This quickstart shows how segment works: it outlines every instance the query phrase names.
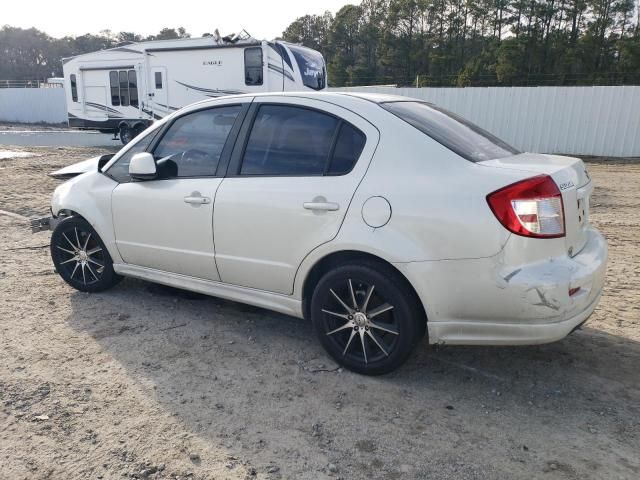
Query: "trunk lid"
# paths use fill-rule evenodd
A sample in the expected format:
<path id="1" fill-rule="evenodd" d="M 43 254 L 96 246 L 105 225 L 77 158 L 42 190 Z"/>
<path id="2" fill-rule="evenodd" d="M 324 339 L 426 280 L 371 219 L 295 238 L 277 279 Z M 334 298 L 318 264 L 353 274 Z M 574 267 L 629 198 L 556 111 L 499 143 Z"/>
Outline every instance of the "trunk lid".
<path id="1" fill-rule="evenodd" d="M 579 253 L 585 245 L 587 240 L 587 230 L 589 226 L 589 203 L 593 185 L 582 160 L 577 158 L 554 155 L 525 153 L 503 158 L 478 162 L 478 165 L 528 172 L 534 175 L 547 174 L 554 180 L 561 192 L 563 201 L 565 221 L 566 236 L 565 240 L 568 254 L 573 256 Z"/>

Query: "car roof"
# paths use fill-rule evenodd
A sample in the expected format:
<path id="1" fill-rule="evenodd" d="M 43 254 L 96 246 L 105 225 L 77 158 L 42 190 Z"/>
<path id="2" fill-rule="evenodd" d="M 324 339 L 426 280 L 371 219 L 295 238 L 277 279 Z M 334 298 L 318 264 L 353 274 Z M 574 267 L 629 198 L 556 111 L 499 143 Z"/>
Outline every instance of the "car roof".
<path id="1" fill-rule="evenodd" d="M 340 104 L 341 101 L 350 100 L 372 102 L 378 104 L 386 102 L 409 101 L 420 101 L 405 96 L 384 94 L 337 91 L 309 92 L 301 91 L 292 91 L 290 92 L 262 92 L 225 96 L 214 99 L 208 99 L 198 102 L 199 105 L 214 104 L 218 99 L 241 98 L 256 98 L 281 97 L 304 98 L 323 100 Z"/>

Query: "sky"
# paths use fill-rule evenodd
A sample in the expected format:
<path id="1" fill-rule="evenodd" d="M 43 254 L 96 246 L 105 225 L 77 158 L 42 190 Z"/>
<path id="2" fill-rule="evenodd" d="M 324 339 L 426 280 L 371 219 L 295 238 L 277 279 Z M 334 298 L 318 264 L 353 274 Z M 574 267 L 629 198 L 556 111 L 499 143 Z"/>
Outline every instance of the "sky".
<path id="1" fill-rule="evenodd" d="M 0 24 L 26 28 L 34 27 L 56 38 L 69 35 L 76 36 L 108 29 L 114 32 L 127 31 L 144 35 L 155 34 L 163 27 L 176 28 L 183 26 L 194 38 L 206 32 L 213 32 L 217 27 L 223 36 L 244 29 L 256 38 L 269 40 L 281 35 L 284 29 L 295 19 L 306 14 L 321 14 L 328 10 L 335 14 L 342 6 L 349 3 L 357 4 L 360 0 L 322 0 L 318 1 L 290 0 L 170 0 L 144 0 L 104 2 L 73 0 L 30 0 L 25 2 L 5 0 L 0 11 Z"/>

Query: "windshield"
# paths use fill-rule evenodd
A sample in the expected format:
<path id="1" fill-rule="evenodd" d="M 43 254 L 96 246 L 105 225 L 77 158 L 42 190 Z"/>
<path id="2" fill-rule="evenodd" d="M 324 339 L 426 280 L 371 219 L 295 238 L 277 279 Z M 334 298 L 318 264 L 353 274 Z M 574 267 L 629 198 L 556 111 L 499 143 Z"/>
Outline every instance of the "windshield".
<path id="1" fill-rule="evenodd" d="M 464 158 L 473 162 L 502 158 L 514 155 L 520 152 L 495 136 L 457 115 L 431 104 L 415 101 L 396 101 L 379 104 L 384 108 Z"/>
<path id="2" fill-rule="evenodd" d="M 292 52 L 301 73 L 304 85 L 315 90 L 323 90 L 326 86 L 326 71 L 324 59 L 319 52 L 304 47 L 292 45 L 288 45 Z"/>

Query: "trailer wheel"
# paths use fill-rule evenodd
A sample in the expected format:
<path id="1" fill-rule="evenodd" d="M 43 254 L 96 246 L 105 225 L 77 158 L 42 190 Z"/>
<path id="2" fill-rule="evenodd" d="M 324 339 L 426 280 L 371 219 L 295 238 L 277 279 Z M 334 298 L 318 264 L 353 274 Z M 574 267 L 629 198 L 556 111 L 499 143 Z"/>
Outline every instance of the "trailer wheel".
<path id="1" fill-rule="evenodd" d="M 142 124 L 138 124 L 134 127 L 133 132 L 133 138 L 137 137 L 138 135 L 144 131 L 146 127 Z"/>
<path id="2" fill-rule="evenodd" d="M 128 125 L 124 124 L 120 126 L 119 133 L 120 139 L 123 145 L 125 145 L 131 141 L 135 136 L 133 131 L 132 130 Z"/>

